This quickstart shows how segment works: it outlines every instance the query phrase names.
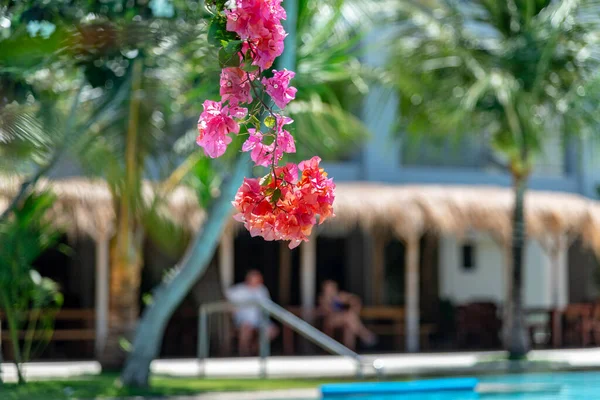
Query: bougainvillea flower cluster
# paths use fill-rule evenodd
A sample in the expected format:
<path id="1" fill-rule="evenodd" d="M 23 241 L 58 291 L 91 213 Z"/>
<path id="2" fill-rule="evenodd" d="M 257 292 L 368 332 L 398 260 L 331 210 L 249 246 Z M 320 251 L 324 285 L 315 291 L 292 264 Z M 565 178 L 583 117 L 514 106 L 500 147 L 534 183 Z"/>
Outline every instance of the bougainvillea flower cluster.
<path id="1" fill-rule="evenodd" d="M 297 246 L 303 241 L 307 241 L 318 218 L 321 223 L 333 216 L 333 205 L 335 184 L 319 166 L 320 158 L 316 156 L 309 160 L 301 162 L 297 165 L 290 163 L 283 167 L 277 167 L 274 172 L 261 179 L 245 179 L 237 194 L 233 203 L 235 207 L 239 212 L 234 218 L 239 221 L 244 222 L 245 226 L 253 236 L 261 236 L 268 240 L 290 240 L 290 249 Z M 302 173 L 298 179 L 298 171 Z"/>
<path id="2" fill-rule="evenodd" d="M 279 165 L 286 153 L 296 153 L 295 140 L 286 127 L 294 121 L 280 112 L 296 97 L 297 89 L 290 85 L 295 73 L 285 69 L 268 71 L 277 57 L 282 54 L 286 34 L 280 21 L 287 17 L 280 0 L 227 0 L 224 10 L 216 10 L 215 18 L 224 20 L 224 29 L 236 38 L 228 40 L 221 39 L 222 48 L 228 65 L 224 65 L 220 79 L 220 102 L 206 100 L 203 105 L 204 109 L 198 122 L 198 143 L 209 157 L 215 158 L 224 154 L 232 140 L 232 135 L 248 134 L 241 151 L 248 152 L 256 165 L 269 168 L 269 172 L 262 178 L 246 178 L 236 194 L 233 204 L 237 211 L 235 219 L 241 221 L 253 236 L 260 236 L 267 240 L 285 240 L 290 242 L 289 247 L 293 248 L 308 240 L 314 226 L 334 216 L 333 208 L 335 185 L 319 165 L 321 160 L 317 156 L 297 164 L 289 163 L 283 166 Z M 264 92 L 281 111 L 276 111 L 261 98 Z M 258 121 L 266 114 L 263 127 Z"/>

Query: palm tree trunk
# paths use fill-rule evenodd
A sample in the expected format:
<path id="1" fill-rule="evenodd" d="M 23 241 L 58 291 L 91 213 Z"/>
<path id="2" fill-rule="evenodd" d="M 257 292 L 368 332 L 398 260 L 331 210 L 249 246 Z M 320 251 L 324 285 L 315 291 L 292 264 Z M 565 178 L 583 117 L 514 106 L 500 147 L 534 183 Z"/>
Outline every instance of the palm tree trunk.
<path id="1" fill-rule="evenodd" d="M 13 306 L 10 303 L 7 295 L 4 292 L 2 295 L 2 301 L 6 315 L 7 323 L 12 346 L 14 355 L 13 356 L 13 360 L 16 368 L 18 380 L 18 384 L 24 384 L 25 380 L 21 370 L 22 363 L 21 352 L 18 334 L 17 322 L 17 318 L 14 312 Z"/>
<path id="2" fill-rule="evenodd" d="M 160 284 L 153 293 L 153 302 L 145 309 L 136 332 L 132 350 L 129 354 L 121 378 L 122 383 L 127 386 L 148 387 L 150 363 L 159 353 L 165 328 L 172 314 L 194 285 L 206 271 L 209 265 L 231 211 L 231 200 L 234 196 L 241 182 L 249 169 L 249 160 L 248 153 L 243 153 L 236 162 L 235 168 L 232 175 L 224 185 L 221 194 L 215 201 L 208 213 L 208 218 L 203 227 L 202 233 L 196 236 L 179 265 L 175 267 L 176 273 L 169 279 Z"/>
<path id="3" fill-rule="evenodd" d="M 505 346 L 509 353 L 509 359 L 521 359 L 526 355 L 530 348 L 529 338 L 525 322 L 523 306 L 523 277 L 524 257 L 526 241 L 526 227 L 524 215 L 524 200 L 527 184 L 527 176 L 520 176 L 516 175 L 514 177 L 514 189 L 515 199 L 513 213 L 513 226 L 511 251 L 512 261 L 512 266 L 510 288 L 509 292 L 510 296 L 507 306 L 505 334 Z"/>
<path id="4" fill-rule="evenodd" d="M 36 304 L 30 312 L 28 316 L 28 325 L 25 336 L 24 341 L 24 345 L 23 352 L 22 356 L 23 362 L 28 362 L 30 358 L 31 354 L 31 350 L 34 339 L 35 331 L 37 326 L 37 322 L 40 317 L 41 311 L 40 306 Z"/>
<path id="5" fill-rule="evenodd" d="M 139 314 L 139 294 L 141 278 L 141 268 L 142 264 L 141 249 L 142 242 L 141 233 L 137 231 L 134 211 L 139 183 L 137 155 L 138 157 L 137 145 L 139 114 L 141 99 L 142 64 L 140 60 L 135 60 L 133 66 L 131 96 L 129 112 L 125 154 L 125 181 L 118 199 L 118 222 L 116 234 L 111 247 L 110 304 L 110 314 L 109 331 L 105 349 L 101 361 L 104 368 L 113 369 L 121 367 L 125 358 L 125 354 L 122 347 L 122 339 L 131 339 Z"/>
<path id="6" fill-rule="evenodd" d="M 118 231 L 111 245 L 111 267 L 109 291 L 110 295 L 109 316 L 109 329 L 104 352 L 99 360 L 103 368 L 109 370 L 114 370 L 122 367 L 126 354 L 123 347 L 124 341 L 131 339 L 139 316 L 139 294 L 141 278 L 141 268 L 142 262 L 139 246 L 135 240 L 131 241 L 125 256 L 119 249 L 118 236 L 123 235 L 131 237 L 136 236 L 132 230 L 125 231 Z"/>

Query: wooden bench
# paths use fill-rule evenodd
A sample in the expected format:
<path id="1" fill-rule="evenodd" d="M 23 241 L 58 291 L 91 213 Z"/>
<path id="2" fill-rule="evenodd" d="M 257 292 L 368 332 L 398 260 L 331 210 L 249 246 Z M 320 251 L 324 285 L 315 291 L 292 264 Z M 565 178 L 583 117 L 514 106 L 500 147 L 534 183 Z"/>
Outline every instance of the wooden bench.
<path id="1" fill-rule="evenodd" d="M 58 328 L 53 330 L 50 341 L 93 341 L 96 337 L 96 332 L 94 328 L 87 328 L 87 326 L 95 324 L 95 311 L 92 309 L 64 309 L 57 311 L 42 311 L 42 316 L 54 315 L 55 324 L 59 324 L 62 322 L 70 321 L 78 323 L 84 328 Z M 11 339 L 4 313 L 0 312 L 0 337 L 2 341 L 10 341 Z M 35 340 L 43 338 L 46 333 L 42 330 L 35 330 L 33 337 Z M 19 339 L 24 339 L 27 333 L 26 329 L 18 332 Z M 33 318 L 34 314 L 29 312 L 29 318 Z"/>
<path id="2" fill-rule="evenodd" d="M 590 303 L 577 303 L 575 304 L 568 304 L 562 312 L 561 318 L 561 322 L 564 326 L 562 340 L 563 338 L 563 345 L 566 345 L 586 347 L 591 344 L 593 334 L 594 304 Z"/>
<path id="3" fill-rule="evenodd" d="M 366 306 L 361 309 L 360 317 L 367 328 L 379 336 L 392 336 L 394 340 L 394 346 L 398 349 L 404 348 L 405 326 L 405 313 L 403 307 L 383 306 Z M 307 311 L 299 307 L 287 307 L 288 311 L 306 320 L 318 328 L 322 325 L 321 321 L 322 317 L 315 308 Z M 288 327 L 283 325 L 283 345 L 285 354 L 294 354 L 294 332 Z M 435 331 L 435 326 L 432 324 L 421 324 L 420 329 L 420 337 L 423 348 L 429 348 L 429 338 Z"/>

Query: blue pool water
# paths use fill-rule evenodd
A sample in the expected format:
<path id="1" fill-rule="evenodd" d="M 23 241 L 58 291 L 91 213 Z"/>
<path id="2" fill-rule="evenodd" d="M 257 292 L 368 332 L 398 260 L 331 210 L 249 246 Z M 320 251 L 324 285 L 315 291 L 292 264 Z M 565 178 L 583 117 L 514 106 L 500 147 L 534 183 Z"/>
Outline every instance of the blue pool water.
<path id="1" fill-rule="evenodd" d="M 518 399 L 531 400 L 600 400 L 600 372 L 559 372 L 555 373 L 510 375 L 480 377 L 477 391 L 453 391 L 422 393 L 363 395 L 325 397 L 324 400 L 390 400 L 394 399 L 409 400 L 471 400 L 475 399 L 488 400 L 514 400 Z"/>

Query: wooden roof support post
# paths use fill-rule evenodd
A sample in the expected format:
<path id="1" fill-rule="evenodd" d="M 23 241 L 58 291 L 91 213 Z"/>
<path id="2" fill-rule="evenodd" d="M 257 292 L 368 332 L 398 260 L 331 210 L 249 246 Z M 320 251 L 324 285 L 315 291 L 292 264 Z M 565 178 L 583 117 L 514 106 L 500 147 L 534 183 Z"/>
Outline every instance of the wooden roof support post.
<path id="1" fill-rule="evenodd" d="M 290 298 L 291 292 L 291 271 L 292 267 L 291 252 L 288 247 L 288 243 L 281 241 L 279 244 L 279 299 L 280 305 L 284 306 L 284 307 L 289 305 L 291 300 Z"/>
<path id="2" fill-rule="evenodd" d="M 382 235 L 373 234 L 372 271 L 372 300 L 374 305 L 381 305 L 384 303 L 385 295 L 385 239 Z"/>
<path id="3" fill-rule="evenodd" d="M 300 246 L 300 279 L 301 301 L 304 316 L 309 318 L 311 311 L 315 308 L 316 286 L 316 246 L 317 236 L 314 230 L 308 242 L 303 242 Z"/>
<path id="4" fill-rule="evenodd" d="M 413 236 L 406 239 L 405 287 L 405 313 L 406 317 L 405 322 L 406 352 L 419 352 L 419 337 L 420 333 L 419 320 L 419 246 L 419 237 Z"/>
<path id="5" fill-rule="evenodd" d="M 551 243 L 547 249 L 549 254 L 550 262 L 550 297 L 552 306 L 558 308 L 560 307 L 560 271 L 559 258 L 561 249 L 560 246 L 560 237 L 557 235 L 552 235 L 555 236 L 551 239 Z"/>
<path id="6" fill-rule="evenodd" d="M 235 241 L 235 235 L 232 228 L 230 226 L 224 230 L 218 250 L 220 278 L 223 290 L 226 290 L 234 284 L 235 268 Z"/>
<path id="7" fill-rule="evenodd" d="M 502 251 L 504 264 L 504 274 L 503 278 L 504 292 L 504 300 L 502 308 L 502 317 L 503 321 L 502 340 L 504 342 L 507 334 L 506 330 L 507 324 L 503 322 L 508 321 L 508 313 L 511 306 L 512 300 L 511 293 L 512 287 L 512 266 L 513 268 L 512 259 L 512 251 L 510 247 L 509 242 L 505 240 L 499 244 Z"/>
<path id="8" fill-rule="evenodd" d="M 95 288 L 95 328 L 96 332 L 95 343 L 95 355 L 98 359 L 105 349 L 108 334 L 109 308 L 109 276 L 110 272 L 109 255 L 109 234 L 98 234 L 95 240 L 96 244 Z"/>
<path id="9" fill-rule="evenodd" d="M 574 239 L 567 234 L 554 234 L 550 245 L 547 249 L 550 257 L 551 269 L 551 278 L 552 286 L 551 297 L 552 305 L 557 308 L 562 309 L 569 303 L 568 294 L 568 251 Z"/>
<path id="10" fill-rule="evenodd" d="M 568 281 L 566 261 L 561 263 L 561 256 L 565 256 L 575 236 L 571 236 L 567 233 L 563 234 L 559 233 L 554 233 L 547 237 L 540 240 L 542 247 L 548 255 L 550 259 L 550 298 L 553 309 L 551 321 L 552 343 L 553 347 L 557 348 L 562 347 L 563 342 L 562 321 L 562 313 L 568 301 L 568 290 L 566 286 Z"/>
<path id="11" fill-rule="evenodd" d="M 553 342 L 553 346 L 557 348 L 562 346 L 562 314 L 560 302 L 560 297 L 559 293 L 560 289 L 560 267 L 559 263 L 560 245 L 560 237 L 556 236 L 555 237 L 556 242 L 552 245 L 552 240 L 548 249 L 550 254 L 550 271 L 551 293 L 551 301 L 554 309 L 552 318 L 551 319 L 552 324 L 551 329 Z"/>

